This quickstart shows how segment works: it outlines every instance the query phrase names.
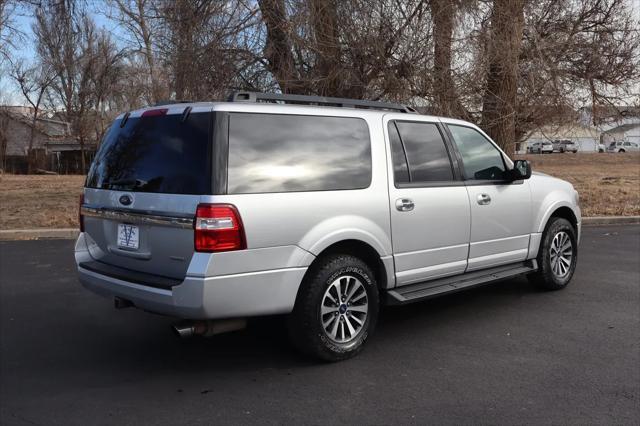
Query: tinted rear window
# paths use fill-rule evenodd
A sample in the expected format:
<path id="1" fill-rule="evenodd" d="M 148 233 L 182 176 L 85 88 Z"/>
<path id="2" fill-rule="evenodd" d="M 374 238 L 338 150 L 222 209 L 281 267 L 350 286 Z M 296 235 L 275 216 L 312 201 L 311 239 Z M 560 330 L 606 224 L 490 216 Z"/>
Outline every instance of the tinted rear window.
<path id="1" fill-rule="evenodd" d="M 426 182 L 449 181 L 453 180 L 453 174 L 450 159 L 443 139 L 436 124 L 430 123 L 396 121 L 396 125 L 399 132 L 402 143 L 404 147 L 409 167 L 410 177 L 411 182 Z"/>
<path id="2" fill-rule="evenodd" d="M 191 113 L 183 123 L 182 114 L 133 118 L 127 120 L 124 127 L 120 128 L 121 120 L 116 121 L 105 136 L 87 177 L 87 187 L 93 188 L 158 193 L 187 194 L 207 194 L 211 192 L 210 142 L 209 131 L 211 113 Z"/>
<path id="3" fill-rule="evenodd" d="M 357 118 L 265 114 L 235 113 L 230 115 L 229 135 L 228 194 L 274 192 L 358 189 L 369 187 L 371 179 L 371 151 L 368 128 L 364 120 Z"/>

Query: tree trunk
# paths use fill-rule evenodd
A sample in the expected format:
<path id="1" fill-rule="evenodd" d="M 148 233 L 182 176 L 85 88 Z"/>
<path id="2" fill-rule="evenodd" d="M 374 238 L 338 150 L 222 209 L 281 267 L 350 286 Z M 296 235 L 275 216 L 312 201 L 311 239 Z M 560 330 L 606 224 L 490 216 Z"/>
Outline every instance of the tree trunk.
<path id="1" fill-rule="evenodd" d="M 341 76 L 340 49 L 338 37 L 337 20 L 337 10 L 336 0 L 312 0 L 310 3 L 311 17 L 315 38 L 316 62 L 315 71 L 319 79 L 319 83 L 316 91 L 318 95 L 325 96 L 346 96 L 341 89 Z"/>
<path id="2" fill-rule="evenodd" d="M 86 164 L 85 149 L 85 144 L 84 137 L 82 134 L 79 139 L 80 144 L 81 156 L 81 174 L 86 174 L 87 172 Z"/>
<path id="3" fill-rule="evenodd" d="M 296 93 L 301 94 L 303 91 L 302 85 L 298 77 L 296 72 L 291 42 L 287 29 L 288 25 L 284 0 L 258 0 L 258 2 L 267 31 L 267 37 L 265 49 L 265 53 L 268 63 L 269 69 L 276 79 L 283 93 Z"/>
<path id="4" fill-rule="evenodd" d="M 154 56 L 152 48 L 151 34 L 145 17 L 146 12 L 144 0 L 137 0 L 138 16 L 139 18 L 138 22 L 144 45 L 145 53 L 144 53 L 147 64 L 151 81 L 152 102 L 156 103 L 164 100 L 165 92 L 161 87 L 158 79 Z"/>
<path id="5" fill-rule="evenodd" d="M 192 96 L 190 88 L 191 71 L 193 54 L 192 11 L 192 5 L 186 1 L 180 1 L 175 4 L 176 12 L 174 18 L 176 27 L 177 47 L 175 69 L 175 91 L 177 100 L 185 100 Z"/>
<path id="6" fill-rule="evenodd" d="M 38 112 L 38 108 L 34 108 L 34 113 L 32 123 L 30 130 L 30 135 L 28 147 L 27 164 L 27 173 L 29 174 L 33 173 L 34 169 L 34 163 L 36 163 L 36 159 L 33 158 L 33 146 L 35 129 L 37 121 Z"/>
<path id="7" fill-rule="evenodd" d="M 482 126 L 489 136 L 506 152 L 510 154 L 514 152 L 515 144 L 515 120 L 517 96 L 518 61 L 522 40 L 524 21 L 524 0 L 495 0 L 491 21 L 491 32 L 489 50 L 489 65 L 486 83 L 486 87 L 483 99 Z"/>
<path id="8" fill-rule="evenodd" d="M 429 4 L 433 21 L 434 53 L 434 64 L 433 81 L 434 93 L 436 104 L 436 113 L 444 116 L 465 119 L 469 119 L 469 114 L 461 103 L 457 94 L 452 76 L 451 68 L 452 64 L 452 38 L 454 27 L 454 21 L 456 13 L 456 3 L 448 0 L 430 0 Z"/>

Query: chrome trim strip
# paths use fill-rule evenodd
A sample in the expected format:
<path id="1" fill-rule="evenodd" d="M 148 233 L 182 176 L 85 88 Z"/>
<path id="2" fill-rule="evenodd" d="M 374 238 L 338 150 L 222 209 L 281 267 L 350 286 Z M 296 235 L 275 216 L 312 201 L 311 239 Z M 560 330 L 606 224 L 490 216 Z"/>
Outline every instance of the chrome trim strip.
<path id="1" fill-rule="evenodd" d="M 184 229 L 193 229 L 193 217 L 181 217 L 156 215 L 132 211 L 126 211 L 118 209 L 100 208 L 96 208 L 85 206 L 81 206 L 81 215 L 88 217 L 92 217 L 148 225 L 154 225 L 172 227 Z"/>

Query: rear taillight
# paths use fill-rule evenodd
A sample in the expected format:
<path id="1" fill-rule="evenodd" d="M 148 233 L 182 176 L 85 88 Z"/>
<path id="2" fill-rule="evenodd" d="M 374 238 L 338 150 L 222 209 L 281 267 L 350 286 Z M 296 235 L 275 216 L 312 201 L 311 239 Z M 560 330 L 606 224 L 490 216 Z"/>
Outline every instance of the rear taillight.
<path id="1" fill-rule="evenodd" d="M 196 217 L 194 223 L 194 241 L 195 251 L 200 252 L 218 252 L 246 249 L 246 241 L 242 222 L 239 214 L 235 206 L 227 204 L 200 204 L 197 208 Z"/>
<path id="2" fill-rule="evenodd" d="M 78 220 L 79 224 L 80 232 L 84 232 L 84 218 L 82 214 L 82 207 L 84 203 L 84 194 L 81 194 L 79 198 L 78 215 Z"/>

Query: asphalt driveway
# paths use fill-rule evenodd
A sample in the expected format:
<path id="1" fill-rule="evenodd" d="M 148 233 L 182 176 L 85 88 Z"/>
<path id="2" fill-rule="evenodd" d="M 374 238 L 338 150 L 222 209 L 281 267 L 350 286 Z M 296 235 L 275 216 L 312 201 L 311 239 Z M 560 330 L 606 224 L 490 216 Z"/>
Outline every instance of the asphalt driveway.
<path id="1" fill-rule="evenodd" d="M 0 242 L 0 424 L 78 424 L 285 424 L 426 424 L 640 424 L 640 225 L 585 228 L 576 276 L 568 289 L 553 293 L 536 291 L 522 278 L 405 307 L 384 309 L 377 332 L 359 357 L 339 364 L 319 364 L 303 359 L 289 348 L 281 318 L 254 320 L 247 330 L 208 339 L 179 340 L 168 328 L 173 320 L 132 309 L 114 310 L 111 301 L 89 293 L 76 283 L 71 240 Z"/>

